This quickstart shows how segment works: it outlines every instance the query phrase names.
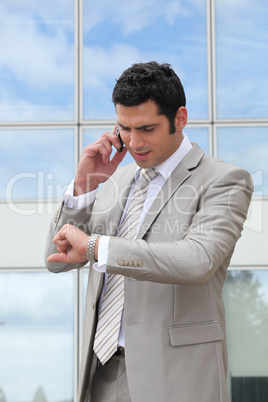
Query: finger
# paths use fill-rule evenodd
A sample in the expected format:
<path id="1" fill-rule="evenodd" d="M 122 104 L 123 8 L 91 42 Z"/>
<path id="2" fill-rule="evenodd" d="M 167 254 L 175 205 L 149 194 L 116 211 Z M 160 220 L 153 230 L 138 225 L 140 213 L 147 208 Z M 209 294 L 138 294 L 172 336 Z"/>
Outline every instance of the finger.
<path id="1" fill-rule="evenodd" d="M 112 153 L 112 147 L 109 141 L 103 141 L 103 142 L 99 148 L 99 151 L 101 155 L 102 159 L 102 160 L 104 163 L 108 163 L 110 161 L 110 157 Z"/>
<path id="2" fill-rule="evenodd" d="M 101 156 L 103 162 L 106 163 L 110 160 L 110 156 L 113 150 L 112 145 L 113 145 L 111 139 L 110 133 L 104 133 L 96 142 L 92 144 L 88 150 L 88 151 L 93 152 L 94 158 L 100 156 Z"/>
<path id="3" fill-rule="evenodd" d="M 113 167 L 117 168 L 117 166 L 121 163 L 125 156 L 127 152 L 127 148 L 125 146 L 122 151 L 123 152 L 116 152 L 113 157 L 111 161 L 111 163 L 115 166 Z"/>
<path id="4" fill-rule="evenodd" d="M 56 235 L 53 240 L 53 243 L 57 246 L 57 250 L 60 252 L 67 253 L 67 252 L 70 248 L 72 245 L 73 239 L 75 238 L 76 234 L 79 230 L 76 226 L 69 224 L 65 224 L 59 231 Z"/>
<path id="5" fill-rule="evenodd" d="M 111 132 L 105 132 L 103 135 L 104 137 L 108 139 L 109 143 L 115 147 L 117 149 L 121 148 L 121 143 L 117 136 L 116 137 L 115 133 L 116 135 L 117 123 L 112 130 Z"/>
<path id="6" fill-rule="evenodd" d="M 53 239 L 53 243 L 58 247 L 64 247 L 62 248 L 69 246 L 69 243 L 66 237 L 66 225 L 64 225 L 56 235 Z"/>
<path id="7" fill-rule="evenodd" d="M 116 123 L 111 132 L 114 136 L 115 135 L 118 125 L 117 123 Z"/>
<path id="8" fill-rule="evenodd" d="M 87 150 L 93 151 L 94 155 L 105 152 L 106 151 L 109 153 L 113 152 L 112 151 L 112 145 L 110 139 L 105 136 L 106 137 L 101 137 L 99 140 L 92 144 L 90 149 Z"/>
<path id="9" fill-rule="evenodd" d="M 69 249 L 71 246 L 69 242 L 65 239 L 61 241 L 57 244 L 57 248 L 58 252 L 64 252 L 66 253 Z"/>

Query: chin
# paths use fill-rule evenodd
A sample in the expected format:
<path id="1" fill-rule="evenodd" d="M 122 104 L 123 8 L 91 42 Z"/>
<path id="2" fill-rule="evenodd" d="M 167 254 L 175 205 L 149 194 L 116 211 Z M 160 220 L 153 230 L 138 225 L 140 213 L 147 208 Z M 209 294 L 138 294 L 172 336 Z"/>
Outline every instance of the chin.
<path id="1" fill-rule="evenodd" d="M 136 161 L 137 165 L 141 168 L 142 168 L 146 169 L 155 167 L 157 165 L 147 162 Z"/>

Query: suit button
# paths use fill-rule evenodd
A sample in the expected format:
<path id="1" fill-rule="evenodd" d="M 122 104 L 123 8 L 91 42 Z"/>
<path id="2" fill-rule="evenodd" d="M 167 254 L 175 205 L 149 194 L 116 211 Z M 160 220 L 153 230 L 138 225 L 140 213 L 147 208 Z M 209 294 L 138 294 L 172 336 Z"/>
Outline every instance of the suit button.
<path id="1" fill-rule="evenodd" d="M 133 261 L 133 266 L 136 267 L 138 266 L 138 261 L 136 260 Z"/>
<path id="2" fill-rule="evenodd" d="M 143 262 L 139 260 L 138 262 L 138 266 L 141 267 L 143 266 Z"/>
<path id="3" fill-rule="evenodd" d="M 128 266 L 129 264 L 128 265 L 128 260 L 123 260 L 123 264 L 124 266 Z"/>
<path id="4" fill-rule="evenodd" d="M 128 263 L 129 266 L 133 266 L 133 261 L 131 260 L 129 260 Z"/>
<path id="5" fill-rule="evenodd" d="M 124 264 L 124 260 L 120 259 L 122 260 L 118 260 L 118 264 L 121 266 L 125 265 Z"/>

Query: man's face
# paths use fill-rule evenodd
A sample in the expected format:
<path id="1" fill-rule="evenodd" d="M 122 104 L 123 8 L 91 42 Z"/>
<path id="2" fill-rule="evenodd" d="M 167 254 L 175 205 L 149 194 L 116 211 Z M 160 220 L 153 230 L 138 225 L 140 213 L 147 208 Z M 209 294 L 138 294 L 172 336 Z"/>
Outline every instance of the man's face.
<path id="1" fill-rule="evenodd" d="M 182 138 L 182 127 L 176 123 L 177 116 L 175 120 L 176 132 L 171 135 L 169 131 L 170 127 L 168 118 L 164 115 L 159 115 L 157 105 L 150 100 L 137 106 L 133 106 L 127 107 L 120 104 L 116 105 L 117 121 L 120 128 L 120 133 L 123 141 L 126 147 L 138 165 L 142 168 L 151 168 L 159 165 L 171 156 L 181 144 Z"/>

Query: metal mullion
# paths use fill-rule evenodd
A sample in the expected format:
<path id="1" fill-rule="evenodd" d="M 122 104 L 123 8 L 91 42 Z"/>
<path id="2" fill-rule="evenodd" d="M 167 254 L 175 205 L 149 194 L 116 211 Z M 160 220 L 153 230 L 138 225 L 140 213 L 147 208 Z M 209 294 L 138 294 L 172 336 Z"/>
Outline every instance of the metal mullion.
<path id="1" fill-rule="evenodd" d="M 211 110 L 212 116 L 212 123 L 214 123 L 217 119 L 217 107 L 216 86 L 216 37 L 215 16 L 215 0 L 209 0 L 210 8 L 210 52 L 211 58 L 210 56 L 211 62 L 211 90 L 212 112 Z"/>
<path id="2" fill-rule="evenodd" d="M 214 142 L 213 137 L 213 125 L 209 124 L 208 126 L 209 134 L 209 155 L 213 156 L 213 146 Z"/>
<path id="3" fill-rule="evenodd" d="M 52 123 L 46 124 L 38 123 L 28 124 L 30 123 L 24 124 L 20 124 L 16 125 L 12 124 L 8 125 L 1 125 L 0 123 L 0 131 L 8 128 L 12 128 L 17 130 L 28 129 L 68 129 L 73 128 L 73 129 L 78 125 L 73 122 L 71 124 L 61 123 L 62 124 Z"/>
<path id="4" fill-rule="evenodd" d="M 0 129 L 3 128 L 30 128 L 36 126 L 36 127 L 40 127 L 47 128 L 45 127 L 51 128 L 51 126 L 58 127 L 66 126 L 67 127 L 76 125 L 75 121 L 71 120 L 73 121 L 36 121 L 16 122 L 0 122 Z"/>
<path id="5" fill-rule="evenodd" d="M 192 125 L 203 125 L 201 124 L 206 125 L 211 124 L 211 120 L 209 119 L 190 119 L 187 121 L 187 125 L 191 124 Z"/>
<path id="6" fill-rule="evenodd" d="M 78 77 L 79 97 L 79 116 L 78 114 L 79 124 L 84 121 L 83 120 L 83 69 L 84 52 L 83 43 L 83 12 L 84 6 L 83 8 L 84 3 L 83 0 L 77 0 L 78 6 L 78 22 L 79 20 L 78 29 L 79 40 L 78 47 L 79 50 L 78 55 L 78 64 L 79 62 L 78 71 Z"/>
<path id="7" fill-rule="evenodd" d="M 267 270 L 268 272 L 268 265 L 261 264 L 257 264 L 251 265 L 253 264 L 248 265 L 242 264 L 241 266 L 237 264 L 234 265 L 230 264 L 229 268 L 228 266 L 228 271 L 235 271 L 239 270 L 244 271 L 250 270 L 254 271 L 259 270 L 265 271 Z"/>
<path id="8" fill-rule="evenodd" d="M 80 330 L 79 322 L 80 324 L 79 309 L 79 281 L 80 283 L 79 276 L 79 270 L 74 270 L 74 304 L 73 308 L 74 320 L 74 343 L 73 341 L 74 350 L 73 348 L 74 358 L 74 402 L 78 401 L 77 400 L 78 376 L 79 376 L 79 349 L 80 351 L 79 344 Z"/>
<path id="9" fill-rule="evenodd" d="M 115 121 L 111 122 L 101 121 L 97 123 L 96 122 L 91 124 L 91 122 L 89 123 L 88 121 L 87 123 L 80 126 L 83 129 L 81 130 L 87 129 L 96 128 L 96 129 L 104 127 L 112 126 L 112 128 L 115 124 Z"/>
<path id="10" fill-rule="evenodd" d="M 80 126 L 78 125 L 74 128 L 75 132 L 75 141 L 74 158 L 74 172 L 76 172 L 80 157 Z"/>
<path id="11" fill-rule="evenodd" d="M 80 0 L 74 0 L 75 24 L 75 96 L 75 120 L 76 124 L 74 129 L 75 131 L 74 162 L 74 172 L 76 172 L 79 161 L 80 135 L 80 113 L 82 101 L 81 96 L 82 88 L 80 80 L 81 74 L 80 75 L 81 65 L 81 51 L 82 47 L 80 25 L 81 27 L 81 4 Z M 79 299 L 80 295 L 79 288 L 79 270 L 75 270 L 74 275 L 74 304 L 73 308 L 74 320 L 74 340 L 73 344 L 74 362 L 74 376 L 73 380 L 74 388 L 74 402 L 76 402 L 77 398 L 77 394 L 79 370 L 79 353 L 80 347 L 79 340 L 80 334 Z"/>
<path id="12" fill-rule="evenodd" d="M 29 267 L 29 268 L 22 267 L 24 268 L 20 268 L 16 266 L 17 267 L 0 267 L 0 273 L 33 273 L 48 272 L 47 269 L 42 266 L 38 267 L 38 266 L 33 268 Z"/>
<path id="13" fill-rule="evenodd" d="M 100 126 L 115 125 L 116 121 L 114 120 L 84 120 L 86 121 L 82 121 L 81 124 L 84 127 Z"/>
<path id="14" fill-rule="evenodd" d="M 268 127 L 268 120 L 267 122 L 257 121 L 245 122 L 247 121 L 239 121 L 227 120 L 225 121 L 217 121 L 216 126 L 217 127 Z"/>
<path id="15" fill-rule="evenodd" d="M 211 16 L 211 0 L 207 0 L 206 3 L 207 25 L 207 63 L 208 91 L 208 111 L 209 121 L 212 122 L 213 120 L 213 81 L 212 83 L 213 78 L 212 65 L 213 67 L 212 58 L 212 30 L 211 23 L 212 25 Z"/>
<path id="16" fill-rule="evenodd" d="M 217 125 L 213 124 L 212 127 L 212 155 L 216 157 L 217 157 Z"/>
<path id="17" fill-rule="evenodd" d="M 80 268 L 79 271 L 79 288 L 78 286 L 79 292 L 79 307 L 78 311 L 79 317 L 79 340 L 78 338 L 79 344 L 79 350 L 78 359 L 80 363 L 80 361 L 82 350 L 82 344 L 83 324 L 83 306 L 84 302 L 83 281 L 83 273 L 87 270 L 84 268 Z M 88 266 L 87 269 L 89 269 Z"/>
<path id="18" fill-rule="evenodd" d="M 266 125 L 268 125 L 268 118 L 254 118 L 250 119 L 242 118 L 238 118 L 234 119 L 219 119 L 217 120 L 217 124 L 228 125 L 257 125 L 261 124 L 265 126 Z"/>
<path id="19" fill-rule="evenodd" d="M 74 76 L 74 92 L 75 90 L 74 97 L 75 97 L 74 101 L 74 105 L 75 123 L 78 124 L 79 122 L 79 114 L 80 100 L 79 95 L 80 91 L 79 82 L 79 51 L 80 53 L 79 42 L 80 38 L 79 31 L 79 0 L 74 0 L 74 44 L 75 42 L 74 51 L 74 63 L 75 67 Z"/>

